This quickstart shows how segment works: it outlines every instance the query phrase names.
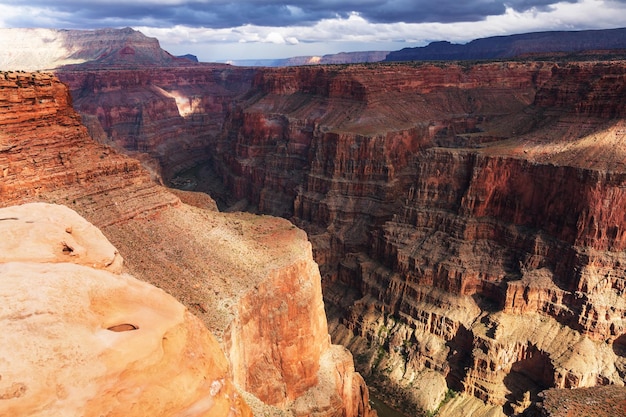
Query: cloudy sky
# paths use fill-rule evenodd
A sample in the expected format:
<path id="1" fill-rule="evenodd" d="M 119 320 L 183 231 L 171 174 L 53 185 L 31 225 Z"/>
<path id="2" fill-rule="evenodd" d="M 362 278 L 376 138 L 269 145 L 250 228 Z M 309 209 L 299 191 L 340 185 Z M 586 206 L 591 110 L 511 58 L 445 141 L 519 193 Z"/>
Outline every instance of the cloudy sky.
<path id="1" fill-rule="evenodd" d="M 481 37 L 548 30 L 575 30 L 626 27 L 626 0 L 466 0 L 293 0 L 289 1 L 273 0 L 38 0 L 0 0 L 0 27 L 35 27 L 69 29 L 119 28 L 128 26 L 158 38 L 163 48 L 176 55 L 192 53 L 202 61 L 222 61 L 232 59 L 278 58 L 307 55 L 321 55 L 346 51 L 375 50 L 396 50 L 406 47 L 427 45 L 430 41 L 445 40 L 462 43 Z"/>

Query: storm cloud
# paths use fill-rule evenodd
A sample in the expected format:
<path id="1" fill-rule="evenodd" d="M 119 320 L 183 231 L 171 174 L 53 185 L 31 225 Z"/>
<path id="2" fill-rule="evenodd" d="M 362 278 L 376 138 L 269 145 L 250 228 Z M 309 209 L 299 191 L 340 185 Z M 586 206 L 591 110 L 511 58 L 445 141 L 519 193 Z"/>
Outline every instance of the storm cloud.
<path id="1" fill-rule="evenodd" d="M 355 14 L 372 23 L 430 23 L 477 22 L 492 16 L 503 15 L 507 9 L 519 12 L 548 9 L 558 2 L 551 0 L 508 0 L 504 1 L 476 0 L 462 2 L 457 0 L 349 0 L 345 1 L 329 0 L 314 1 L 296 0 L 288 2 L 271 0 L 248 0 L 238 1 L 212 0 L 130 0 L 126 1 L 80 0 L 30 0 L 27 7 L 41 10 L 52 18 L 50 22 L 63 23 L 65 28 L 89 28 L 146 25 L 157 27 L 168 27 L 178 25 L 194 27 L 226 28 L 247 25 L 273 27 L 296 26 L 310 26 L 323 19 L 347 18 Z M 12 23 L 16 26 L 24 26 L 33 16 L 15 16 Z M 23 5 L 24 1 L 6 0 L 2 4 L 13 5 Z M 576 3 L 576 0 L 566 0 L 567 3 Z"/>
<path id="2" fill-rule="evenodd" d="M 294 0 L 288 2 L 275 0 L 60 0 L 0 0 L 0 27 L 30 27 L 64 29 L 84 29 L 132 27 L 149 36 L 158 38 L 164 48 L 174 54 L 194 53 L 204 61 L 255 58 L 278 58 L 303 55 L 319 55 L 349 51 L 380 50 L 395 50 L 410 46 L 422 46 L 432 41 L 442 40 L 463 43 L 482 37 L 550 30 L 576 30 L 612 28 L 626 26 L 626 0 L 468 0 L 322 0 L 316 1 Z"/>

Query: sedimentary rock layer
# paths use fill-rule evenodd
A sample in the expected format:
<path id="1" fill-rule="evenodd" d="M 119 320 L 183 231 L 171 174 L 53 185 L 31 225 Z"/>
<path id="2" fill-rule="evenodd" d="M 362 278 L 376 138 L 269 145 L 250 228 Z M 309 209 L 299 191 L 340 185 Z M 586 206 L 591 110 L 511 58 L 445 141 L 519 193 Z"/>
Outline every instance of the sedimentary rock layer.
<path id="1" fill-rule="evenodd" d="M 244 69 L 236 70 L 226 65 L 207 64 L 193 66 L 146 68 L 140 70 L 128 69 L 102 71 L 88 71 L 81 67 L 67 67 L 58 72 L 59 78 L 69 86 L 73 99 L 73 107 L 83 115 L 83 120 L 91 135 L 98 141 L 112 145 L 138 156 L 147 155 L 158 162 L 151 165 L 167 179 L 174 173 L 208 158 L 207 141 L 222 130 L 223 121 L 233 97 L 248 89 L 251 79 L 251 71 Z"/>
<path id="2" fill-rule="evenodd" d="M 222 138 L 216 143 L 213 164 L 237 199 L 246 197 L 261 210 L 289 216 L 308 231 L 324 276 L 324 290 L 336 340 L 352 348 L 363 371 L 388 388 L 397 386 L 409 402 L 433 410 L 448 387 L 496 404 L 510 404 L 543 388 L 623 384 L 624 359 L 615 346 L 625 332 L 624 261 L 626 194 L 624 107 L 626 67 L 623 62 L 565 63 L 546 62 L 355 67 L 296 68 L 259 71 L 249 92 L 230 115 Z M 420 386 L 431 386 L 428 400 L 422 395 Z"/>
<path id="3" fill-rule="evenodd" d="M 388 390 L 400 393 L 408 403 L 433 411 L 450 387 L 507 408 L 544 388 L 623 384 L 626 365 L 622 351 L 626 305 L 624 298 L 625 195 L 625 63 L 617 62 L 519 62 L 308 67 L 256 70 L 249 90 L 223 109 L 225 116 L 222 133 L 209 135 L 192 148 L 203 149 L 212 167 L 196 170 L 195 182 L 201 184 L 205 172 L 215 171 L 225 187 L 224 202 L 288 217 L 309 232 L 316 261 L 320 263 L 333 336 L 354 351 L 361 369 Z M 133 125 L 120 107 L 110 123 L 93 111 L 108 139 L 118 137 L 125 147 Z M 201 107 L 177 118 L 187 127 L 208 111 Z M 128 85 L 137 85 L 136 96 L 154 87 L 142 85 L 139 77 Z M 160 83 L 159 88 L 172 92 L 181 81 L 176 79 L 173 86 Z M 146 140 L 148 147 L 173 139 Z M 137 134 L 138 143 L 152 135 Z M 166 147 L 149 152 L 165 155 Z M 202 161 L 196 154 L 189 161 Z"/>

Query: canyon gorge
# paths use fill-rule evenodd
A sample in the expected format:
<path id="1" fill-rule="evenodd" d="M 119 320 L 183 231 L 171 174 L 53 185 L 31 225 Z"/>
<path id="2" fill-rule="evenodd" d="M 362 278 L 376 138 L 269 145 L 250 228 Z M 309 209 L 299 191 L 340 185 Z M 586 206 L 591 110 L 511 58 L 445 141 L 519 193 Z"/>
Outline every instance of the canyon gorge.
<path id="1" fill-rule="evenodd" d="M 379 396 L 412 416 L 422 411 L 445 416 L 496 416 L 536 412 L 552 416 L 563 415 L 554 404 L 567 395 L 607 398 L 593 415 L 619 415 L 625 411 L 626 342 L 626 64 L 622 61 L 522 61 L 337 65 L 255 69 L 186 62 L 166 56 L 156 64 L 134 43 L 88 63 L 59 67 L 54 74 L 6 72 L 0 82 L 2 207 L 36 201 L 67 205 L 100 229 L 124 258 L 124 271 L 173 295 L 209 328 L 229 363 L 229 377 L 256 415 L 364 416 L 370 413 L 364 378 Z"/>

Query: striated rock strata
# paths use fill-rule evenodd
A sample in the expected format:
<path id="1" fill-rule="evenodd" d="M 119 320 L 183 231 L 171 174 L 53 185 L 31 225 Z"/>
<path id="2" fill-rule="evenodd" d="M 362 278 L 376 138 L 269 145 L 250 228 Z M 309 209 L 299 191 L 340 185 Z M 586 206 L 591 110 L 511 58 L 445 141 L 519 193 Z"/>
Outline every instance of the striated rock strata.
<path id="1" fill-rule="evenodd" d="M 227 118 L 223 135 L 213 145 L 212 165 L 235 200 L 246 199 L 260 211 L 287 216 L 309 232 L 323 275 L 323 287 L 334 340 L 352 349 L 361 371 L 388 393 L 425 410 L 435 410 L 450 388 L 510 410 L 528 392 L 533 400 L 539 390 L 552 387 L 623 386 L 626 367 L 619 347 L 625 331 L 624 264 L 626 209 L 625 128 L 626 64 L 618 61 L 566 63 L 544 62 L 431 65 L 395 65 L 272 69 L 258 70 L 251 89 Z"/>
<path id="2" fill-rule="evenodd" d="M 169 292 L 196 314 L 217 338 L 220 348 L 226 352 L 234 383 L 247 391 L 243 394 L 257 415 L 370 416 L 367 389 L 360 375 L 354 371 L 351 354 L 344 348 L 330 344 L 326 319 L 323 314 L 319 273 L 305 234 L 286 220 L 251 215 L 218 213 L 209 198 L 182 191 L 172 193 L 157 184 L 138 161 L 121 154 L 112 147 L 92 141 L 70 104 L 69 92 L 55 77 L 48 74 L 5 73 L 0 95 L 0 138 L 1 142 L 0 165 L 4 173 L 1 204 L 5 206 L 32 201 L 56 202 L 70 206 L 98 227 L 126 257 L 124 270 Z M 106 268 L 119 268 L 121 262 L 107 252 L 85 251 L 83 240 L 72 234 L 83 227 L 78 223 L 55 232 L 47 226 L 37 225 L 31 235 L 45 233 L 65 260 L 84 259 Z M 172 310 L 172 319 L 190 316 L 181 306 Z M 225 385 L 208 385 L 207 390 L 226 393 Z M 110 325 L 116 329 L 128 330 L 128 320 Z M 193 392 L 202 392 L 183 380 L 172 377 Z M 23 262 L 29 260 L 26 252 L 14 247 Z M 141 302 L 158 304 L 160 298 L 145 297 Z M 249 337 L 247 329 L 259 329 L 258 338 Z M 178 362 L 168 363 L 167 369 L 180 369 Z M 145 404 L 154 403 L 152 394 L 146 394 Z M 229 411 L 224 409 L 209 415 L 228 415 Z M 219 360 L 207 357 L 199 366 Z M 204 410 L 209 404 L 203 401 L 195 410 Z M 89 293 L 87 285 L 74 291 Z M 252 314 L 262 310 L 273 312 L 267 315 Z M 187 356 L 201 354 L 182 350 L 176 345 Z M 38 256 L 48 256 L 48 251 L 42 249 Z M 89 374 L 79 381 L 87 381 L 93 375 Z M 7 222 L 16 216 L 7 214 Z M 117 284 L 116 295 L 123 286 Z M 129 331 L 126 335 L 142 334 Z"/>
<path id="3" fill-rule="evenodd" d="M 168 415 L 173 416 L 252 416 L 250 410 L 234 388 L 226 359 L 218 343 L 197 318 L 190 314 L 185 307 L 163 291 L 121 272 L 122 261 L 118 252 L 95 227 L 67 207 L 40 203 L 0 208 L 3 254 L 0 263 L 0 282 L 2 301 L 3 342 L 0 347 L 0 360 L 5 364 L 0 382 L 0 413 L 5 415 L 47 416 L 51 415 L 120 416 Z"/>
<path id="4" fill-rule="evenodd" d="M 83 122 L 89 129 L 90 135 L 99 142 L 108 144 L 144 160 L 149 156 L 148 165 L 161 176 L 169 178 L 175 173 L 209 158 L 207 144 L 210 139 L 221 132 L 224 118 L 234 97 L 248 89 L 251 81 L 251 69 L 234 69 L 226 65 L 210 64 L 192 66 L 166 67 L 111 70 L 107 71 L 89 70 L 90 66 L 67 66 L 58 71 L 59 78 L 69 86 L 73 99 L 73 107 L 83 115 Z"/>

